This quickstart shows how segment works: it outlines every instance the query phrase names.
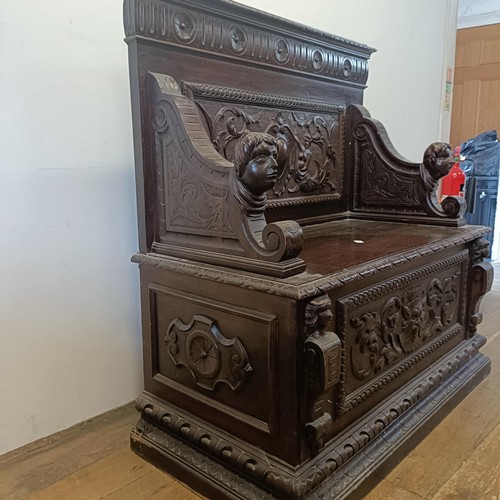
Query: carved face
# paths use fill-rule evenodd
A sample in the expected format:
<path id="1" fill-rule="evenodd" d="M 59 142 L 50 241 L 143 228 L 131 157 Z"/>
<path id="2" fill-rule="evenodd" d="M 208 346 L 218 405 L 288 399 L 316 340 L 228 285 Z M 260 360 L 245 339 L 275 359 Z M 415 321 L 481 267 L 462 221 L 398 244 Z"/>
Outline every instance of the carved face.
<path id="1" fill-rule="evenodd" d="M 329 307 L 330 304 L 327 304 L 327 307 L 322 308 L 318 313 L 317 325 L 319 330 L 322 331 L 328 326 L 333 316 L 331 311 Z"/>
<path id="2" fill-rule="evenodd" d="M 378 353 L 379 348 L 378 344 L 379 342 L 377 333 L 375 329 L 373 328 L 374 329 L 367 330 L 364 336 L 363 341 L 365 345 L 367 350 L 372 353 Z"/>
<path id="3" fill-rule="evenodd" d="M 432 177 L 437 180 L 446 175 L 447 175 L 453 165 L 454 161 L 451 149 L 449 145 L 445 143 L 432 143 L 426 150 L 424 154 L 424 164 Z"/>
<path id="4" fill-rule="evenodd" d="M 265 142 L 261 142 L 253 150 L 250 161 L 247 163 L 241 176 L 241 181 L 251 193 L 258 195 L 262 194 L 273 187 L 276 183 L 278 171 L 277 170 L 277 160 L 278 150 L 276 145 Z"/>

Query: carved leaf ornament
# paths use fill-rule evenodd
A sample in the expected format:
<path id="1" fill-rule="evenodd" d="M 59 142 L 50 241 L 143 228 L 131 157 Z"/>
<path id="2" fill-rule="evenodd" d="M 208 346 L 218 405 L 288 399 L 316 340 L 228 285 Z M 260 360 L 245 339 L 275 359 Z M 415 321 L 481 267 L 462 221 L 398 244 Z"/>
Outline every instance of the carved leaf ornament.
<path id="1" fill-rule="evenodd" d="M 385 370 L 407 354 L 411 353 L 451 325 L 457 306 L 459 272 L 445 279 L 435 278 L 426 286 L 420 285 L 412 287 L 403 292 L 401 296 L 392 297 L 385 302 L 380 310 L 369 311 L 359 316 L 351 318 L 349 325 L 355 329 L 354 341 L 351 350 L 351 365 L 354 376 L 359 380 L 364 380 Z"/>

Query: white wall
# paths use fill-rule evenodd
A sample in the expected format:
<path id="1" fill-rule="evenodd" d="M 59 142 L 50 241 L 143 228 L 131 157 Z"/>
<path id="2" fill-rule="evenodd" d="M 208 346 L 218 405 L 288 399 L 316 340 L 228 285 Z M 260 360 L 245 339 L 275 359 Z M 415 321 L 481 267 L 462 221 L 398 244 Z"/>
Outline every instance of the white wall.
<path id="1" fill-rule="evenodd" d="M 396 149 L 410 160 L 420 162 L 425 149 L 432 141 L 449 139 L 450 111 L 443 111 L 446 67 L 454 68 L 457 0 L 291 0 L 287 1 L 249 0 L 239 0 L 247 5 L 363 43 L 378 49 L 370 58 L 368 87 L 365 93 L 365 104 L 372 116 L 384 124 Z"/>
<path id="2" fill-rule="evenodd" d="M 459 0 L 458 13 L 458 29 L 500 23 L 500 0 Z"/>
<path id="3" fill-rule="evenodd" d="M 142 386 L 137 268 L 128 261 L 137 248 L 130 109 L 126 49 L 122 39 L 121 0 L 1 0 L 0 5 L 0 117 L 0 229 L 1 233 L 0 328 L 0 453 L 49 434 L 133 399 Z M 445 131 L 447 116 L 441 116 L 446 36 L 455 37 L 443 28 L 457 0 L 308 0 L 246 0 L 248 4 L 372 45 L 380 50 L 373 56 L 365 103 L 374 117 L 382 120 L 400 153 L 418 162 L 425 147 Z"/>
<path id="4" fill-rule="evenodd" d="M 74 0 L 1 0 L 0 5 L 0 232 L 0 453 L 54 432 L 131 400 L 138 394 L 142 383 L 137 269 L 129 258 L 137 250 L 137 241 L 131 127 L 126 45 L 122 41 L 121 0 L 78 1 Z"/>

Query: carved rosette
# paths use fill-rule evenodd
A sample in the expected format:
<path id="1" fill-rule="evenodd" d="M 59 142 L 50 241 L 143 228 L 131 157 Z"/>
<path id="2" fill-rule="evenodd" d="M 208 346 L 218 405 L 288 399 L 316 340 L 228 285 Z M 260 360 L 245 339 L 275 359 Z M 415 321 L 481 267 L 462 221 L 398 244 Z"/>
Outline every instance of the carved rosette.
<path id="1" fill-rule="evenodd" d="M 374 149 L 368 147 L 362 151 L 361 162 L 361 170 L 363 174 L 363 182 L 360 194 L 360 201 L 365 205 L 390 205 L 414 207 L 420 203 L 416 184 L 412 178 L 403 174 L 392 171 L 378 158 Z"/>
<path id="2" fill-rule="evenodd" d="M 305 330 L 307 337 L 304 345 L 308 384 L 307 387 L 308 417 L 310 421 L 305 425 L 305 432 L 306 440 L 312 455 L 316 455 L 324 445 L 324 439 L 332 424 L 332 417 L 328 410 L 328 397 L 332 398 L 331 392 L 340 379 L 340 357 L 341 343 L 339 337 L 332 332 L 327 330 L 332 316 L 331 309 L 331 302 L 328 295 L 324 294 L 307 303 L 305 313 Z"/>
<path id="3" fill-rule="evenodd" d="M 469 332 L 472 335 L 477 332 L 477 326 L 482 322 L 483 316 L 479 309 L 482 298 L 487 292 L 491 290 L 494 275 L 493 268 L 489 262 L 485 262 L 484 258 L 488 257 L 489 253 L 489 242 L 483 238 L 478 238 L 473 243 L 471 247 L 471 256 L 472 264 L 470 280 L 470 297 L 468 322 Z"/>
<path id="4" fill-rule="evenodd" d="M 207 317 L 195 314 L 189 324 L 184 324 L 178 317 L 169 325 L 165 339 L 170 357 L 176 366 L 182 366 L 188 369 L 192 375 L 197 385 L 212 392 L 218 383 L 224 383 L 230 386 L 233 391 L 239 391 L 244 384 L 249 373 L 253 371 L 244 347 L 238 338 L 227 339 L 221 332 L 216 322 Z"/>

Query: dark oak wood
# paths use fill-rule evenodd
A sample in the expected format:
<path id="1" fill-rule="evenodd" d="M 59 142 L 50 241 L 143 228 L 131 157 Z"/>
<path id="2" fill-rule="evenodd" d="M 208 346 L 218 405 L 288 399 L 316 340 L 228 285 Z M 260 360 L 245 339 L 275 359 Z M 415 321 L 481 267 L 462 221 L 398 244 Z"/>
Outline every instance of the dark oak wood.
<path id="1" fill-rule="evenodd" d="M 449 145 L 435 142 L 424 151 L 422 164 L 408 162 L 395 151 L 384 128 L 361 106 L 371 48 L 308 28 L 223 0 L 126 0 L 124 5 L 126 40 L 129 46 L 141 251 L 132 259 L 140 265 L 145 389 L 135 404 L 142 417 L 130 435 L 133 450 L 206 494 L 218 498 L 324 498 L 349 496 L 378 469 L 402 453 L 489 372 L 489 360 L 478 351 L 485 341 L 476 331 L 483 317 L 478 304 L 491 287 L 492 269 L 488 261 L 487 227 L 465 225 L 463 198 L 450 196 L 438 205 L 435 193 L 437 183 L 453 164 Z"/>

